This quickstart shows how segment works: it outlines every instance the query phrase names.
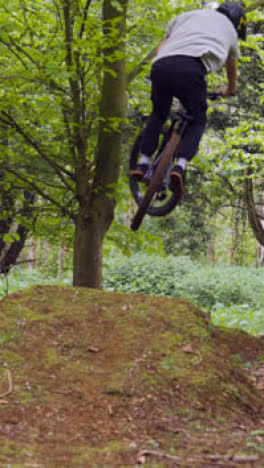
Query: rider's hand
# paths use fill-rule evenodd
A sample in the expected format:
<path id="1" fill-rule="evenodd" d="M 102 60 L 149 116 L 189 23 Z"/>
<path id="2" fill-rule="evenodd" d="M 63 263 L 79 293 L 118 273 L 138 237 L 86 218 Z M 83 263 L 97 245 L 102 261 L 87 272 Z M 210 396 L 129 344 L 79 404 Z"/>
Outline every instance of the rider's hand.
<path id="1" fill-rule="evenodd" d="M 227 87 L 223 89 L 222 90 L 221 92 L 223 97 L 226 98 L 232 96 L 236 95 L 235 94 L 235 90 L 233 90 L 228 87 Z"/>

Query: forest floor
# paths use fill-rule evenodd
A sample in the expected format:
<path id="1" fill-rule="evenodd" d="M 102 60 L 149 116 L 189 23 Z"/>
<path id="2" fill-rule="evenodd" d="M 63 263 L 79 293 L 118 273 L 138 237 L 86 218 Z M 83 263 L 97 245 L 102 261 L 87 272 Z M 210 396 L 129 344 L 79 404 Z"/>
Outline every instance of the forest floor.
<path id="1" fill-rule="evenodd" d="M 264 340 L 239 331 L 214 327 L 205 314 L 186 301 L 153 296 L 121 294 L 93 290 L 47 286 L 36 287 L 7 296 L 0 303 L 0 467 L 133 467 L 142 465 L 146 467 L 264 467 Z"/>

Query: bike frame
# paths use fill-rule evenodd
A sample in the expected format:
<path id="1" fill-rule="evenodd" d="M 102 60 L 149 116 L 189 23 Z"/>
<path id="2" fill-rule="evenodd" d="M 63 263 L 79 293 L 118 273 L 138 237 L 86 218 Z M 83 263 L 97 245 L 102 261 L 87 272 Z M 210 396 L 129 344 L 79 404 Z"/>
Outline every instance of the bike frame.
<path id="1" fill-rule="evenodd" d="M 174 154 L 183 134 L 188 124 L 192 119 L 192 117 L 186 114 L 182 113 L 177 113 L 178 118 L 174 119 L 172 123 L 170 128 L 171 134 L 166 144 L 164 150 L 160 154 L 157 159 L 160 158 L 154 171 L 156 160 L 153 166 L 152 171 L 151 177 L 149 181 L 149 186 L 147 191 L 145 195 L 131 224 L 131 229 L 136 230 L 138 229 L 149 206 L 154 196 L 158 189 L 161 185 L 166 171 L 169 167 L 173 159 Z"/>

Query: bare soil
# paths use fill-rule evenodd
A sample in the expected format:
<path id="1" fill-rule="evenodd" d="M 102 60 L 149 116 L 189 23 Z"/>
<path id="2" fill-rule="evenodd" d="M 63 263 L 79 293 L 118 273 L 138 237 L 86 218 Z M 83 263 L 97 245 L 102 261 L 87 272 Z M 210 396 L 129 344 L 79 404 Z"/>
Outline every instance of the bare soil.
<path id="1" fill-rule="evenodd" d="M 121 294 L 78 288 L 39 286 L 11 295 L 0 301 L 0 467 L 133 467 L 141 465 L 148 467 L 203 467 L 222 466 L 264 467 L 264 418 L 263 405 L 264 383 L 264 340 L 236 330 L 219 329 L 213 326 L 205 314 L 186 301 L 152 296 Z"/>

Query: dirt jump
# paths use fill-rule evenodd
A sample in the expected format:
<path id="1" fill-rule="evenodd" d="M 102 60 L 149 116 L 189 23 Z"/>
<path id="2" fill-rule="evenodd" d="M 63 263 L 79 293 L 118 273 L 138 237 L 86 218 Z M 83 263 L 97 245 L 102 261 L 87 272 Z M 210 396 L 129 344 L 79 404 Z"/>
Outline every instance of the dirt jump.
<path id="1" fill-rule="evenodd" d="M 38 286 L 5 297 L 0 303 L 0 467 L 157 467 L 264 467 L 264 340 L 236 330 L 218 328 L 212 325 L 208 316 L 187 301 L 154 296 L 112 293 L 96 290 L 50 286 Z"/>

